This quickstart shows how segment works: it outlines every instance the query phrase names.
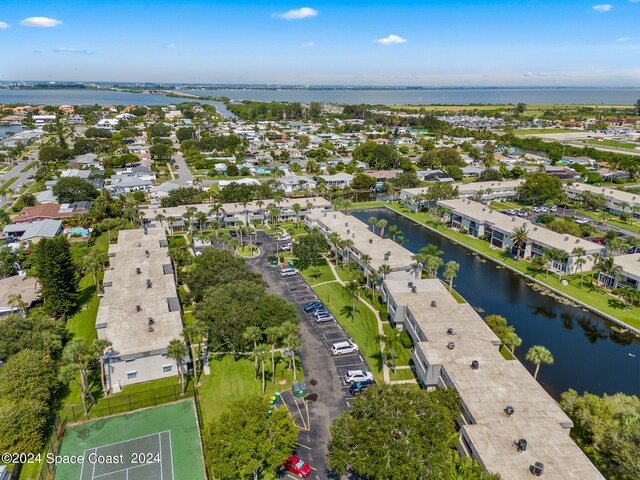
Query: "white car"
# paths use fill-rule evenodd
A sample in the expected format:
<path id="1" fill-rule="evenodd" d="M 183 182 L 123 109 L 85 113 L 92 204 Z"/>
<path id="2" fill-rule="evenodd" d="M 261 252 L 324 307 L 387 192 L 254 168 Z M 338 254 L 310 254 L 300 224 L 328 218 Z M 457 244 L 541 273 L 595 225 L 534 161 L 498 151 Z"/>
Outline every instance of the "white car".
<path id="1" fill-rule="evenodd" d="M 291 251 L 292 249 L 292 244 L 290 243 L 286 243 L 288 244 L 281 245 L 280 248 L 281 251 Z"/>
<path id="2" fill-rule="evenodd" d="M 340 355 L 354 353 L 358 353 L 358 346 L 352 341 L 344 341 L 342 342 L 338 342 L 333 344 L 331 348 L 331 353 L 334 355 Z"/>
<path id="3" fill-rule="evenodd" d="M 284 268 L 280 270 L 280 276 L 283 277 L 287 277 L 296 275 L 298 272 L 296 269 L 292 268 Z"/>
<path id="4" fill-rule="evenodd" d="M 357 382 L 369 380 L 373 380 L 373 375 L 371 372 L 362 370 L 351 370 L 347 372 L 345 379 L 346 382 L 351 384 Z"/>
<path id="5" fill-rule="evenodd" d="M 580 225 L 585 225 L 589 223 L 589 220 L 585 218 L 579 218 L 575 220 L 575 224 L 576 223 Z"/>

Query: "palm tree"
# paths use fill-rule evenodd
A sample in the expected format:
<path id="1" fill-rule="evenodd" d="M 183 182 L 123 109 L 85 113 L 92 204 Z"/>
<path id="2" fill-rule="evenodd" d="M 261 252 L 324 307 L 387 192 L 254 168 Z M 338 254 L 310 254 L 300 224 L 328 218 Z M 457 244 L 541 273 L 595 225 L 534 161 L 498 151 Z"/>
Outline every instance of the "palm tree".
<path id="1" fill-rule="evenodd" d="M 349 239 L 346 239 L 339 242 L 339 246 L 343 253 L 343 268 L 346 268 L 346 266 L 348 259 L 348 255 L 345 254 L 345 251 L 349 248 L 353 246 L 354 244 L 353 240 Z"/>
<path id="2" fill-rule="evenodd" d="M 572 251 L 572 255 L 574 258 L 575 269 L 580 271 L 581 276 L 580 289 L 583 285 L 583 267 L 587 261 L 586 254 L 586 250 L 581 247 L 575 247 Z"/>
<path id="3" fill-rule="evenodd" d="M 101 384 L 103 393 L 106 395 L 108 394 L 106 383 L 105 370 L 105 361 L 104 357 L 106 352 L 112 348 L 112 344 L 109 340 L 105 339 L 98 339 L 93 339 L 93 347 L 97 355 L 100 368 L 101 376 Z"/>
<path id="4" fill-rule="evenodd" d="M 370 255 L 366 254 L 362 254 L 360 258 L 361 261 L 363 265 L 366 281 L 367 286 L 369 287 L 369 266 L 371 262 L 372 259 Z"/>
<path id="5" fill-rule="evenodd" d="M 372 216 L 371 216 L 368 221 L 371 226 L 372 232 L 375 233 L 375 226 L 377 222 L 377 218 Z"/>
<path id="6" fill-rule="evenodd" d="M 533 345 L 528 351 L 525 358 L 536 365 L 534 373 L 534 379 L 537 379 L 537 377 L 541 363 L 551 365 L 555 362 L 552 354 L 546 347 L 538 345 Z"/>
<path id="7" fill-rule="evenodd" d="M 160 214 L 157 214 L 155 218 L 156 220 L 157 221 L 161 223 L 161 228 L 163 225 L 163 220 L 167 219 L 166 218 L 163 214 L 159 213 Z"/>
<path id="8" fill-rule="evenodd" d="M 620 253 L 627 250 L 628 249 L 628 245 L 625 239 L 620 237 L 616 237 L 609 242 L 609 248 L 611 252 L 616 252 Z"/>
<path id="9" fill-rule="evenodd" d="M 263 335 L 261 329 L 256 326 L 249 326 L 243 334 L 243 338 L 247 341 L 253 343 L 253 348 L 255 352 L 258 346 L 258 342 L 262 339 Z M 257 381 L 258 365 L 258 358 L 254 356 L 255 360 L 254 369 L 255 374 L 255 378 Z"/>
<path id="10" fill-rule="evenodd" d="M 292 365 L 293 373 L 293 379 L 294 383 L 297 382 L 297 376 L 295 360 L 295 351 L 300 348 L 301 342 L 301 338 L 296 334 L 290 334 L 285 338 L 284 342 L 286 349 L 290 350 L 291 354 Z"/>
<path id="11" fill-rule="evenodd" d="M 298 203 L 294 203 L 292 206 L 292 208 L 294 211 L 296 215 L 296 228 L 299 228 L 299 215 L 302 208 Z"/>
<path id="12" fill-rule="evenodd" d="M 15 306 L 17 305 L 22 316 L 22 317 L 26 317 L 27 315 L 26 305 L 22 298 L 21 293 L 16 293 L 18 294 L 12 294 L 8 296 L 8 304 L 11 306 Z"/>
<path id="13" fill-rule="evenodd" d="M 273 326 L 265 329 L 265 335 L 267 340 L 271 345 L 272 383 L 275 383 L 276 379 L 275 364 L 275 355 L 276 343 L 282 338 L 284 333 L 284 329 L 280 326 Z"/>
<path id="14" fill-rule="evenodd" d="M 392 361 L 391 365 L 394 374 L 396 374 L 396 363 L 395 352 L 402 349 L 403 345 L 401 337 L 402 331 L 395 328 L 392 328 L 387 334 L 383 334 L 378 336 L 378 340 L 384 341 L 385 351 L 384 349 L 385 356 L 389 355 Z"/>
<path id="15" fill-rule="evenodd" d="M 203 226 L 206 224 L 207 220 L 207 215 L 204 211 L 199 211 L 195 214 L 195 218 L 198 224 L 200 232 L 200 236 L 202 237 L 203 231 Z"/>
<path id="16" fill-rule="evenodd" d="M 384 230 L 388 223 L 388 221 L 384 219 L 382 219 L 377 222 L 377 225 L 380 230 L 380 237 L 384 238 Z"/>
<path id="17" fill-rule="evenodd" d="M 198 378 L 199 358 L 200 360 L 199 352 L 196 354 L 196 346 L 200 346 L 201 336 L 205 333 L 206 329 L 205 325 L 201 321 L 197 320 L 192 323 L 184 327 L 181 335 L 189 344 L 193 361 L 195 383 L 197 384 Z"/>
<path id="18" fill-rule="evenodd" d="M 347 299 L 351 300 L 351 308 L 350 312 L 352 320 L 355 322 L 355 315 L 356 311 L 355 307 L 355 303 L 358 297 L 359 286 L 356 281 L 350 281 L 343 286 L 343 294 Z"/>
<path id="19" fill-rule="evenodd" d="M 332 247 L 334 251 L 335 257 L 335 264 L 337 267 L 338 263 L 338 249 L 341 239 L 339 235 L 335 232 L 331 232 L 328 236 L 328 241 Z"/>
<path id="20" fill-rule="evenodd" d="M 514 228 L 510 236 L 510 237 L 518 247 L 517 254 L 517 260 L 519 261 L 521 258 L 522 249 L 523 245 L 527 242 L 528 238 L 528 231 L 526 226 L 521 226 Z"/>
<path id="21" fill-rule="evenodd" d="M 208 215 L 212 215 L 216 217 L 216 220 L 220 221 L 220 216 L 225 213 L 225 211 L 222 204 L 220 203 L 212 203 L 208 213 Z"/>
<path id="22" fill-rule="evenodd" d="M 173 235 L 173 226 L 176 221 L 176 219 L 174 216 L 170 216 L 165 219 L 167 220 L 170 231 L 170 235 Z"/>
<path id="23" fill-rule="evenodd" d="M 187 347 L 185 345 L 180 339 L 174 339 L 169 342 L 167 349 L 167 356 L 175 361 L 180 381 L 182 388 L 182 395 L 184 395 L 186 388 L 186 384 L 182 367 L 183 359 L 188 353 Z"/>
<path id="24" fill-rule="evenodd" d="M 192 233 L 193 231 L 193 217 L 194 219 L 196 212 L 197 214 L 197 210 L 196 208 L 192 206 L 188 206 L 185 212 L 182 217 L 188 224 L 189 228 L 189 232 Z"/>
<path id="25" fill-rule="evenodd" d="M 449 282 L 449 290 L 451 293 L 453 281 L 456 276 L 460 266 L 456 261 L 450 261 L 445 265 L 445 269 L 443 275 L 445 279 Z"/>
<path id="26" fill-rule="evenodd" d="M 390 266 L 387 264 L 382 264 L 378 269 L 378 274 L 382 276 L 383 282 L 386 278 L 386 276 L 390 274 L 392 270 Z"/>
<path id="27" fill-rule="evenodd" d="M 257 207 L 258 205 L 258 210 L 259 214 L 261 217 L 261 223 L 264 224 L 264 217 L 262 209 L 263 205 L 264 205 L 264 201 L 261 200 L 257 200 L 256 203 Z"/>
<path id="28" fill-rule="evenodd" d="M 262 381 L 262 393 L 264 394 L 266 390 L 265 361 L 269 352 L 269 347 L 265 344 L 259 344 L 254 348 L 253 355 L 257 363 L 260 362 L 261 373 Z"/>
<path id="29" fill-rule="evenodd" d="M 513 330 L 506 333 L 502 340 L 503 344 L 508 348 L 513 356 L 515 356 L 515 348 L 519 347 L 522 343 L 522 340 Z"/>
<path id="30" fill-rule="evenodd" d="M 388 229 L 388 234 L 392 236 L 392 240 L 396 241 L 396 235 L 399 233 L 397 225 L 390 225 Z"/>
<path id="31" fill-rule="evenodd" d="M 104 254 L 97 251 L 98 250 L 93 250 L 87 255 L 82 258 L 82 270 L 85 274 L 89 274 L 93 276 L 96 292 L 100 294 L 99 278 L 98 276 L 100 271 L 102 271 L 104 265 L 103 258 Z"/>
<path id="32" fill-rule="evenodd" d="M 601 277 L 604 279 L 608 277 L 615 280 L 619 280 L 620 278 L 621 267 L 615 264 L 615 259 L 611 256 L 601 258 L 601 259 L 596 267 L 599 271 Z"/>

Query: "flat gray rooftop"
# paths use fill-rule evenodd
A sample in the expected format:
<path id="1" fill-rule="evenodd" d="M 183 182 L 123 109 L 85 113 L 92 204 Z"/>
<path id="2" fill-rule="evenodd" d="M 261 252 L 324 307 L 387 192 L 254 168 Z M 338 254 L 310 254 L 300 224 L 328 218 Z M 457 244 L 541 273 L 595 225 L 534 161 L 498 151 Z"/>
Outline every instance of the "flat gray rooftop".
<path id="1" fill-rule="evenodd" d="M 614 263 L 621 268 L 624 273 L 632 275 L 635 277 L 640 278 L 640 253 L 635 253 L 637 254 L 622 255 L 614 257 Z"/>
<path id="2" fill-rule="evenodd" d="M 384 239 L 372 232 L 370 227 L 356 218 L 341 212 L 332 211 L 328 212 L 315 212 L 305 215 L 309 223 L 316 223 L 328 232 L 335 232 L 343 239 L 349 239 L 353 241 L 353 248 L 360 254 L 368 254 L 371 258 L 370 266 L 376 271 L 383 264 L 389 265 L 392 269 L 409 268 L 415 263 L 412 259 L 413 254 L 402 246 L 390 239 Z M 385 261 L 385 256 L 388 252 L 390 254 Z"/>
<path id="3" fill-rule="evenodd" d="M 425 341 L 418 342 L 414 348 L 420 349 L 431 366 L 440 365 L 442 378 L 459 393 L 466 416 L 471 422 L 462 428 L 468 435 L 476 455 L 489 471 L 500 473 L 504 479 L 532 478 L 527 468 L 536 460 L 545 464 L 544 478 L 563 480 L 599 479 L 603 478 L 575 443 L 569 438 L 569 430 L 574 424 L 519 361 L 506 361 L 498 351 L 499 340 L 470 305 L 458 303 L 439 280 L 421 279 L 412 281 L 418 292 L 412 293 L 406 280 L 390 280 L 385 283 L 396 305 L 404 305 L 424 335 Z M 526 439 L 530 444 L 525 455 L 518 453 L 512 442 L 520 438 Z M 503 409 L 509 405 L 515 408 L 515 414 L 508 418 Z M 472 369 L 470 365 L 476 359 L 479 363 L 479 369 Z M 451 351 L 447 346 L 452 340 L 456 345 Z M 447 334 L 450 327 L 455 331 L 454 335 Z"/>
<path id="4" fill-rule="evenodd" d="M 179 310 L 170 311 L 170 304 L 174 307 L 177 294 L 174 278 L 163 266 L 171 264 L 167 247 L 161 247 L 161 243 L 166 242 L 166 235 L 163 228 L 148 228 L 146 236 L 143 230 L 121 230 L 118 235 L 118 243 L 110 245 L 109 251 L 111 268 L 106 271 L 104 277 L 105 292 L 100 302 L 96 323 L 100 338 L 107 338 L 112 342 L 114 352 L 120 355 L 128 355 L 165 350 L 170 340 L 181 337 L 182 323 Z M 152 331 L 150 331 L 148 320 L 150 316 L 153 320 Z M 151 283 L 151 288 L 146 287 L 148 279 Z M 104 324 L 107 328 L 99 328 Z"/>

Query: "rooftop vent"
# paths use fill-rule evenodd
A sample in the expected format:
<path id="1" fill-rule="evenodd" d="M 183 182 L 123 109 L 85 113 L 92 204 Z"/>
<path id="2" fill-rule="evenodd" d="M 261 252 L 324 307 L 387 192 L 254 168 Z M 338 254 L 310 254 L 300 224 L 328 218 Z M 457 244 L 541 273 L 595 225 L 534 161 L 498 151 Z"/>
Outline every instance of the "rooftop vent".
<path id="1" fill-rule="evenodd" d="M 411 288 L 413 287 L 414 283 L 411 281 L 408 282 L 408 287 Z"/>
<path id="2" fill-rule="evenodd" d="M 327 212 L 323 212 L 323 217 L 326 217 L 327 216 Z"/>
<path id="3" fill-rule="evenodd" d="M 347 235 L 349 235 L 351 233 L 350 229 L 347 229 Z"/>
<path id="4" fill-rule="evenodd" d="M 371 237 L 369 240 L 369 244 L 372 244 L 373 243 L 373 239 Z"/>
<path id="5" fill-rule="evenodd" d="M 513 407 L 509 405 L 505 407 L 504 412 L 505 412 L 508 417 L 509 415 L 509 417 L 513 415 L 515 411 Z"/>
<path id="6" fill-rule="evenodd" d="M 147 235 L 148 234 L 148 230 L 145 226 L 144 231 L 144 235 Z"/>
<path id="7" fill-rule="evenodd" d="M 152 282 L 149 278 L 148 280 L 147 278 L 146 283 L 147 288 L 152 288 Z"/>
<path id="8" fill-rule="evenodd" d="M 147 321 L 148 325 L 152 325 L 155 324 L 155 319 L 154 321 L 153 317 L 148 317 L 148 320 Z"/>
<path id="9" fill-rule="evenodd" d="M 538 228 L 536 225 L 533 229 L 533 231 L 537 231 L 538 229 Z"/>
<path id="10" fill-rule="evenodd" d="M 569 241 L 569 236 L 565 236 L 564 240 L 567 241 Z"/>
<path id="11" fill-rule="evenodd" d="M 141 243 L 137 243 L 137 247 L 141 247 Z"/>
<path id="12" fill-rule="evenodd" d="M 455 347 L 455 343 L 453 342 L 448 342 L 447 347 L 449 350 L 453 350 Z"/>
<path id="13" fill-rule="evenodd" d="M 355 238 L 355 232 L 352 234 L 352 238 Z"/>
<path id="14" fill-rule="evenodd" d="M 516 220 L 516 218 L 514 217 L 512 217 L 512 222 L 515 222 Z"/>
<path id="15" fill-rule="evenodd" d="M 145 254 L 147 258 L 151 255 L 150 254 L 149 250 L 145 250 Z"/>
<path id="16" fill-rule="evenodd" d="M 136 305 L 136 310 L 137 312 L 141 312 L 141 310 L 142 310 L 140 305 Z"/>
<path id="17" fill-rule="evenodd" d="M 337 217 L 337 216 L 334 212 L 333 219 L 336 219 Z"/>
<path id="18" fill-rule="evenodd" d="M 514 440 L 514 445 L 515 445 L 518 452 L 525 452 L 527 448 L 527 441 L 524 439 L 519 439 L 515 441 Z"/>
<path id="19" fill-rule="evenodd" d="M 349 226 L 348 222 L 345 222 L 345 227 L 348 227 Z"/>
<path id="20" fill-rule="evenodd" d="M 544 471 L 544 465 L 540 462 L 535 462 L 534 464 L 529 466 L 530 471 L 533 475 L 538 477 L 542 476 L 542 475 Z"/>
<path id="21" fill-rule="evenodd" d="M 447 331 L 447 335 L 453 336 L 454 334 L 455 336 L 455 332 L 453 328 L 448 328 Z"/>
<path id="22" fill-rule="evenodd" d="M 389 259 L 389 253 L 387 253 L 389 252 L 385 253 L 384 258 L 385 261 L 388 261 Z"/>
<path id="23" fill-rule="evenodd" d="M 148 325 L 148 332 L 151 333 L 155 330 L 154 329 L 152 325 Z"/>
<path id="24" fill-rule="evenodd" d="M 437 302 L 434 300 L 432 300 L 431 303 L 431 307 L 436 308 L 437 308 Z"/>
<path id="25" fill-rule="evenodd" d="M 142 273 L 140 268 L 138 266 L 136 269 L 136 274 L 140 274 Z"/>
<path id="26" fill-rule="evenodd" d="M 580 242 L 580 239 L 576 239 L 575 242 L 577 244 L 581 243 Z"/>
<path id="27" fill-rule="evenodd" d="M 470 365 L 473 370 L 477 370 L 479 367 L 479 361 L 475 360 L 473 360 Z"/>
<path id="28" fill-rule="evenodd" d="M 417 294 L 417 288 L 415 285 L 411 288 L 411 292 L 415 294 L 416 292 Z"/>

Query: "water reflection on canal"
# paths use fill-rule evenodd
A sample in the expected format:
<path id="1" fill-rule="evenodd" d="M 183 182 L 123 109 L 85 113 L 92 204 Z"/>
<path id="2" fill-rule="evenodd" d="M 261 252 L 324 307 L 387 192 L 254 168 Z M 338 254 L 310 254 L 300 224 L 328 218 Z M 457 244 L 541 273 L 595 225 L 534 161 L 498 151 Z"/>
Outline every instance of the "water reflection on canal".
<path id="1" fill-rule="evenodd" d="M 507 318 L 523 341 L 515 355 L 533 372 L 533 366 L 524 360 L 527 350 L 533 345 L 543 345 L 550 349 L 555 359 L 554 366 L 542 365 L 538 378 L 549 393 L 558 399 L 560 393 L 570 388 L 597 394 L 621 392 L 628 394 L 640 395 L 640 340 L 627 334 L 621 334 L 611 328 L 605 320 L 580 308 L 564 304 L 531 288 L 522 277 L 472 254 L 466 249 L 426 229 L 388 209 L 371 209 L 351 212 L 358 218 L 366 223 L 369 217 L 383 218 L 403 232 L 407 249 L 415 253 L 428 243 L 436 244 L 444 253 L 444 262 L 454 260 L 461 265 L 453 286 L 481 315 L 498 314 Z"/>

